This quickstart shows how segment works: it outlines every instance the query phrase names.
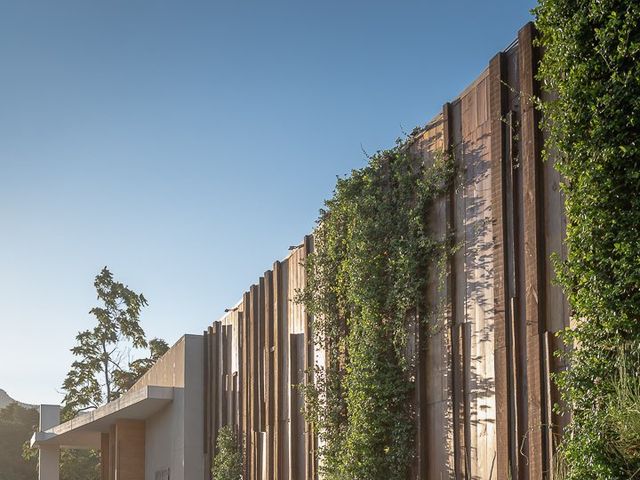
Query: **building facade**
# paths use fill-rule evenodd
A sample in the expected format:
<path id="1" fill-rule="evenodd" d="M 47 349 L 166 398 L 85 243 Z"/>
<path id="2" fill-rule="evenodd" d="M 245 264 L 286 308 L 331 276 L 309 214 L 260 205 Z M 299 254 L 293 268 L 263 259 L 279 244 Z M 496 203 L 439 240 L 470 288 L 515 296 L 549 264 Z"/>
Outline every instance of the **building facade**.
<path id="1" fill-rule="evenodd" d="M 81 414 L 69 421 L 60 424 L 60 406 L 42 405 L 40 409 L 40 431 L 35 434 L 31 444 L 40 449 L 39 480 L 59 480 L 59 454 L 61 448 L 79 448 L 100 450 L 102 480 L 184 480 L 205 478 L 203 400 L 203 337 L 199 335 L 185 335 L 127 392 L 120 398 L 92 411 Z"/>
<path id="2" fill-rule="evenodd" d="M 436 151 L 452 152 L 458 170 L 452 190 L 437 201 L 429 223 L 438 238 L 453 236 L 459 248 L 441 272 L 445 282 L 431 282 L 429 296 L 446 307 L 432 324 L 409 333 L 418 359 L 415 389 L 416 454 L 411 479 L 537 480 L 551 477 L 554 449 L 566 420 L 554 413 L 552 406 L 560 400 L 550 376 L 565 367 L 552 353 L 563 348 L 555 334 L 569 325 L 569 309 L 560 288 L 555 286 L 551 253 L 564 257 L 565 219 L 560 177 L 551 161 L 542 162 L 543 131 L 532 97 L 542 95 L 535 77 L 540 52 L 534 45 L 535 29 L 530 23 L 521 29 L 515 42 L 491 59 L 485 71 L 411 140 L 411 151 L 428 163 Z M 295 296 L 305 286 L 304 258 L 313 251 L 313 238 L 309 236 L 283 260 L 276 262 L 245 292 L 240 302 L 199 336 L 185 336 L 122 399 L 58 426 L 54 409 L 43 406 L 42 425 L 34 440 L 41 450 L 41 480 L 57 480 L 57 448 L 71 445 L 102 449 L 104 480 L 209 479 L 219 428 L 232 424 L 245 450 L 245 480 L 297 480 L 318 478 L 317 437 L 301 413 L 303 401 L 299 385 L 313 381 L 308 368 L 323 361 L 323 353 L 314 345 L 311 319 Z"/>

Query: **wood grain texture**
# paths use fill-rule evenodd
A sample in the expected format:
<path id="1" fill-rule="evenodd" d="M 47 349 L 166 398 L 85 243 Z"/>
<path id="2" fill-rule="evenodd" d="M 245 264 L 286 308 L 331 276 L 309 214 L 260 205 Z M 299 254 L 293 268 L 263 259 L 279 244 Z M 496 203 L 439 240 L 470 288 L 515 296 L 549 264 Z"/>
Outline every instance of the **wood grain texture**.
<path id="1" fill-rule="evenodd" d="M 251 465 L 251 459 L 250 450 L 252 442 L 251 435 L 251 421 L 250 414 L 251 410 L 250 399 L 250 372 L 249 368 L 250 364 L 250 358 L 249 354 L 250 344 L 249 340 L 251 335 L 250 322 L 250 300 L 249 293 L 245 292 L 243 296 L 243 308 L 241 337 L 242 345 L 242 358 L 240 366 L 242 389 L 242 402 L 241 409 L 242 423 L 241 436 L 242 440 L 245 460 L 244 465 L 244 477 L 250 479 Z"/>
<path id="2" fill-rule="evenodd" d="M 274 317 L 273 321 L 274 329 L 273 335 L 274 349 L 274 360 L 273 382 L 274 400 L 273 409 L 275 433 L 274 436 L 274 467 L 273 465 L 274 477 L 277 479 L 281 478 L 282 466 L 284 427 L 281 420 L 282 388 L 282 379 L 283 363 L 281 357 L 281 349 L 282 325 L 283 321 L 281 313 L 281 304 L 282 280 L 281 263 L 278 261 L 273 264 L 273 313 Z"/>
<path id="3" fill-rule="evenodd" d="M 508 334 L 506 307 L 505 283 L 507 276 L 505 257 L 505 170 L 504 132 L 503 119 L 506 103 L 506 89 L 504 83 L 506 75 L 505 55 L 499 52 L 491 61 L 489 67 L 489 113 L 491 125 L 491 177 L 493 232 L 494 292 L 494 314 L 495 318 L 494 335 L 495 342 L 494 359 L 496 383 L 495 392 L 497 409 L 496 414 L 497 449 L 496 454 L 496 474 L 498 480 L 505 480 L 512 478 L 510 469 L 512 464 L 510 440 L 509 391 L 509 361 L 507 349 Z"/>
<path id="4" fill-rule="evenodd" d="M 140 480 L 145 478 L 145 422 L 136 420 L 117 420 L 115 426 L 115 447 L 114 451 L 115 461 L 115 480 Z"/>
<path id="5" fill-rule="evenodd" d="M 521 97 L 521 131 L 522 145 L 521 160 L 523 181 L 524 247 L 524 271 L 526 288 L 524 294 L 526 314 L 527 354 L 527 366 L 529 469 L 529 478 L 534 479 L 545 478 L 549 473 L 549 469 L 546 432 L 548 425 L 546 391 L 546 380 L 547 374 L 543 347 L 545 327 L 545 290 L 543 284 L 545 276 L 543 221 L 543 203 L 544 193 L 541 178 L 541 149 L 538 113 L 535 108 L 533 98 L 540 93 L 534 77 L 537 60 L 537 50 L 532 44 L 535 33 L 533 24 L 529 23 L 518 33 L 519 49 L 519 70 Z"/>

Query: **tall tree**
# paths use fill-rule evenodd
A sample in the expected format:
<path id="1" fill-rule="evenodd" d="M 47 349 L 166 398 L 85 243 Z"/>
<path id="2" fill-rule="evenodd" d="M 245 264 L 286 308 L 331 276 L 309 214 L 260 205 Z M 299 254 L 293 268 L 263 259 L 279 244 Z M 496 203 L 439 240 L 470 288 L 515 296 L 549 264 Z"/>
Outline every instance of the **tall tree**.
<path id="1" fill-rule="evenodd" d="M 70 350 L 76 358 L 63 384 L 65 395 L 63 402 L 63 419 L 68 420 L 81 411 L 92 409 L 116 399 L 130 388 L 169 348 L 165 341 L 155 338 L 147 341 L 144 331 L 140 324 L 140 316 L 142 309 L 149 304 L 143 294 L 138 294 L 122 283 L 114 280 L 113 275 L 105 266 L 95 278 L 94 284 L 100 304 L 88 312 L 96 318 L 96 325 L 91 329 L 79 332 L 76 337 L 77 345 Z M 61 452 L 61 478 L 65 480 L 96 480 L 100 479 L 99 466 L 99 455 L 95 451 L 66 449 Z M 131 360 L 131 350 L 149 347 L 149 356 Z M 35 452 L 26 448 L 25 459 L 33 458 Z"/>
<path id="2" fill-rule="evenodd" d="M 115 281 L 113 275 L 105 266 L 96 277 L 94 283 L 100 305 L 91 309 L 89 313 L 94 316 L 97 322 L 94 328 L 79 332 L 76 337 L 77 345 L 70 350 L 76 358 L 63 384 L 64 398 L 63 417 L 68 418 L 80 411 L 92 409 L 117 398 L 135 383 L 169 348 L 165 341 L 158 339 L 146 340 L 145 334 L 140 322 L 141 309 L 149 304 L 143 294 L 138 294 L 122 283 Z M 149 357 L 130 360 L 131 349 L 151 348 Z"/>

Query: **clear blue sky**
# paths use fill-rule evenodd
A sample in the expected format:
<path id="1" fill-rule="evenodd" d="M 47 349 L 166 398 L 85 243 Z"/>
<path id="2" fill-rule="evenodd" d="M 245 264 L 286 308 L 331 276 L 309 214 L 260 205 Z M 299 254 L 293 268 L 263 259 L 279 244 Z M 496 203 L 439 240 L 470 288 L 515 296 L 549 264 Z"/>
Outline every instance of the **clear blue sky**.
<path id="1" fill-rule="evenodd" d="M 514 39 L 518 28 L 530 19 L 534 0 L 446 1 L 333 1 L 312 2 L 236 0 L 178 1 L 3 0 L 0 6 L 0 386 L 16 399 L 33 403 L 58 403 L 62 396 L 57 392 L 70 365 L 75 333 L 92 325 L 88 311 L 95 303 L 92 279 L 105 264 L 128 286 L 145 294 L 151 304 L 143 313 L 143 325 L 149 336 L 160 336 L 172 343 L 184 333 L 199 333 L 239 299 L 244 290 L 312 228 L 319 208 L 332 191 L 336 176 L 366 163 L 361 149 L 372 152 L 392 145 L 398 135 L 430 120 L 486 67 L 490 58 Z"/>

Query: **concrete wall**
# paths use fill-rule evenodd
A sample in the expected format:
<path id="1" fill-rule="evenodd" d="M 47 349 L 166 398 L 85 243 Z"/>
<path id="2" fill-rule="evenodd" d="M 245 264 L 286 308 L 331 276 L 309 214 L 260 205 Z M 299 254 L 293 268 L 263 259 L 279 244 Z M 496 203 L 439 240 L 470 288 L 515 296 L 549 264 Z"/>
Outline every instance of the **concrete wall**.
<path id="1" fill-rule="evenodd" d="M 133 388 L 138 388 L 144 385 L 174 386 L 174 397 L 171 403 L 146 421 L 146 433 L 145 480 L 156 480 L 156 473 L 163 479 L 180 480 L 200 480 L 205 478 L 203 440 L 203 338 L 198 335 L 184 335 Z"/>

